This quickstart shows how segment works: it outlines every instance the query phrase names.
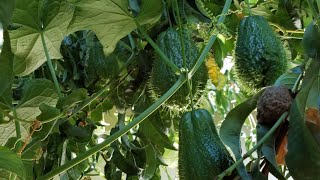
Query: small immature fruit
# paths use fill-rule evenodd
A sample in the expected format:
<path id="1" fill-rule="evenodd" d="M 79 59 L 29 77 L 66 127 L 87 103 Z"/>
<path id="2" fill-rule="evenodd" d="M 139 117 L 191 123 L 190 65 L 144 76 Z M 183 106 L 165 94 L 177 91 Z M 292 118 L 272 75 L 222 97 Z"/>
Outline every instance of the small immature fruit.
<path id="1" fill-rule="evenodd" d="M 281 86 L 275 87 L 276 86 L 272 86 L 267 88 L 266 88 L 261 97 L 259 98 L 257 106 L 257 119 L 259 123 L 269 125 L 273 125 L 283 113 L 289 109 L 293 99 L 289 91 L 285 86 Z"/>
<path id="2" fill-rule="evenodd" d="M 155 100 L 167 92 L 178 79 L 178 77 L 162 59 L 157 55 L 156 56 L 152 68 L 151 74 L 148 85 L 152 96 Z M 178 68 L 184 68 L 182 49 L 182 45 L 178 31 L 173 28 L 169 28 L 160 34 L 157 41 L 157 44 L 162 51 Z M 186 83 L 164 104 L 162 104 L 170 109 L 185 109 L 190 102 L 189 95 L 189 89 Z M 192 78 L 192 89 L 193 101 L 197 101 L 199 100 L 206 85 L 208 77 L 206 68 L 203 63 Z M 186 68 L 190 70 L 196 62 L 198 55 L 199 51 L 195 44 L 192 40 L 190 34 L 187 30 L 183 30 L 183 40 L 185 49 L 186 61 Z"/>
<path id="3" fill-rule="evenodd" d="M 263 87 L 268 86 L 273 84 L 278 77 L 286 71 L 287 67 L 287 61 L 286 52 L 283 45 L 279 39 L 274 33 L 272 29 L 266 20 L 261 16 L 250 16 L 241 20 L 238 29 L 238 33 L 236 45 L 235 50 L 235 66 L 236 74 L 238 78 L 241 89 L 242 88 L 250 94 L 255 93 Z"/>
<path id="4" fill-rule="evenodd" d="M 183 116 L 180 122 L 179 129 L 179 175 L 180 179 L 193 180 L 212 180 L 218 175 L 232 165 L 234 161 L 224 145 L 223 144 L 218 134 L 211 115 L 207 110 L 202 109 L 198 109 L 190 112 L 186 112 Z"/>

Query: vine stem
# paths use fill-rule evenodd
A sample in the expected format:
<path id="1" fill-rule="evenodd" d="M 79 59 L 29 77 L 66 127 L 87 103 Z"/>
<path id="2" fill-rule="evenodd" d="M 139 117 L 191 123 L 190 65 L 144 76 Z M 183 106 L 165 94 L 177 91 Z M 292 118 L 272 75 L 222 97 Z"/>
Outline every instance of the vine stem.
<path id="1" fill-rule="evenodd" d="M 40 34 L 42 42 L 42 43 L 44 50 L 47 61 L 48 66 L 54 83 L 57 93 L 59 97 L 59 98 L 63 97 L 61 91 L 59 83 L 57 79 L 53 65 L 49 55 L 48 50 L 46 45 L 44 35 L 42 31 Z"/>
<path id="2" fill-rule="evenodd" d="M 273 126 L 265 135 L 255 146 L 246 153 L 237 161 L 231 166 L 216 177 L 217 180 L 221 180 L 224 177 L 232 173 L 237 167 L 238 166 L 255 151 L 270 137 L 281 124 L 286 117 L 287 117 L 288 113 L 289 112 L 284 112 Z"/>
<path id="3" fill-rule="evenodd" d="M 250 6 L 249 1 L 250 0 L 245 0 L 245 2 L 246 2 L 249 13 L 249 17 L 250 16 L 252 15 Z"/>
<path id="4" fill-rule="evenodd" d="M 22 137 L 21 132 L 20 123 L 17 116 L 16 108 L 14 108 L 12 109 L 14 120 L 15 118 L 14 122 L 15 120 L 15 125 L 16 135 L 17 139 L 20 139 Z"/>
<path id="5" fill-rule="evenodd" d="M 144 37 L 145 37 L 149 44 L 153 47 L 156 52 L 167 65 L 171 68 L 174 73 L 175 71 L 175 74 L 179 75 L 180 73 L 180 69 L 165 55 L 157 45 L 144 30 L 137 21 L 135 21 L 137 26 L 139 30 L 143 36 Z"/>
<path id="6" fill-rule="evenodd" d="M 76 165 L 103 149 L 109 145 L 117 139 L 126 133 L 132 128 L 139 124 L 156 110 L 176 92 L 186 81 L 188 77 L 183 74 L 181 74 L 179 78 L 175 84 L 162 96 L 153 104 L 137 117 L 120 130 L 115 133 L 109 137 L 103 142 L 93 147 L 87 151 L 83 153 L 61 166 L 56 168 L 48 173 L 36 179 L 43 180 L 49 179 L 60 173 L 69 169 Z M 216 38 L 216 34 L 209 39 L 208 44 L 204 48 L 200 56 L 188 76 L 192 77 L 192 76 L 200 66 L 203 62 L 203 61 L 213 44 Z M 228 10 L 231 4 L 232 0 L 227 0 L 224 6 L 222 13 L 223 15 L 219 17 L 218 23 L 222 23 L 224 20 Z"/>
<path id="7" fill-rule="evenodd" d="M 175 93 L 183 84 L 186 80 L 186 78 L 184 75 L 180 75 L 180 76 L 177 82 L 161 97 L 153 104 L 137 117 L 132 121 L 125 126 L 120 130 L 113 134 L 100 144 L 97 145 L 73 159 L 72 160 L 67 162 L 61 166 L 56 168 L 48 173 L 38 178 L 38 180 L 44 180 L 49 179 L 62 172 L 67 170 L 81 162 L 106 147 L 113 142 L 126 133 L 131 129 L 140 123 L 150 115 L 156 110 Z"/>
<path id="8" fill-rule="evenodd" d="M 185 48 L 185 43 L 183 33 L 182 24 L 180 16 L 179 6 L 178 5 L 178 1 L 176 0 L 173 1 L 173 6 L 176 14 L 176 18 L 178 22 L 179 29 L 179 33 L 181 46 L 182 53 L 183 65 L 185 72 L 181 72 L 184 73 L 186 73 L 188 77 L 188 70 L 189 72 L 187 65 L 186 55 Z M 188 78 L 186 83 L 187 83 L 188 88 L 189 92 L 189 94 L 191 102 L 190 104 L 192 109 L 194 108 L 193 100 L 192 87 L 192 81 L 191 77 L 190 79 Z"/>
<path id="9" fill-rule="evenodd" d="M 206 46 L 204 46 L 202 51 L 196 63 L 193 67 L 188 74 L 188 78 L 191 78 L 204 61 L 207 55 L 215 41 L 217 37 L 217 35 L 214 35 L 210 37 L 208 42 Z M 224 22 L 227 13 L 229 9 L 232 2 L 232 0 L 227 0 L 225 3 L 223 10 L 220 17 L 219 18 L 217 24 L 218 25 Z"/>

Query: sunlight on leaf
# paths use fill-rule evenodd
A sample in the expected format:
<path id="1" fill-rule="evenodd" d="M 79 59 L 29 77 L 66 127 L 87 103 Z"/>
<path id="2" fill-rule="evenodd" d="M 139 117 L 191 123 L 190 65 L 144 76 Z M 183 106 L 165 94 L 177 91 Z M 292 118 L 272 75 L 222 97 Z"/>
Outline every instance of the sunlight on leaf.
<path id="1" fill-rule="evenodd" d="M 16 7 L 14 11 L 12 20 L 17 29 L 10 31 L 12 50 L 15 55 L 14 60 L 14 71 L 16 75 L 22 76 L 27 75 L 32 72 L 40 66 L 46 61 L 41 39 L 40 34 L 44 33 L 47 48 L 48 48 L 50 59 L 57 59 L 61 58 L 59 50 L 61 42 L 67 31 L 67 26 L 68 26 L 73 14 L 73 9 L 67 2 L 67 0 L 53 0 L 49 1 L 31 0 L 16 0 Z"/>

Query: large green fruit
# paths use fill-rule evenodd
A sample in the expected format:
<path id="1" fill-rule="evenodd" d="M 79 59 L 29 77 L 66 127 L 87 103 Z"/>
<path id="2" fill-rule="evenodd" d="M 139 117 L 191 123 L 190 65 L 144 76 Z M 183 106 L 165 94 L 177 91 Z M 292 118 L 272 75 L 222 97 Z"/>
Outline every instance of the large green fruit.
<path id="1" fill-rule="evenodd" d="M 235 51 L 235 67 L 240 86 L 249 93 L 254 93 L 263 87 L 268 86 L 273 84 L 278 77 L 286 71 L 287 67 L 287 62 L 286 51 L 279 38 L 274 34 L 273 30 L 268 23 L 263 17 L 259 16 L 250 16 L 241 20 L 240 24 L 238 28 L 238 34 Z"/>
<path id="2" fill-rule="evenodd" d="M 206 110 L 202 109 L 198 109 L 190 112 L 186 112 L 183 116 L 180 122 L 179 131 L 179 173 L 180 179 L 193 180 L 212 180 L 218 175 L 232 165 L 234 161 L 219 137 L 212 118 L 210 113 Z"/>
<path id="3" fill-rule="evenodd" d="M 153 99 L 157 99 L 168 91 L 176 81 L 177 81 L 178 77 L 162 59 L 156 54 L 152 69 L 151 74 L 148 85 Z M 172 28 L 168 28 L 168 29 L 160 34 L 157 41 L 157 44 L 166 56 L 179 68 L 183 68 L 182 47 L 178 31 Z M 197 101 L 199 100 L 206 85 L 208 78 L 206 67 L 203 63 L 201 66 L 192 78 L 192 87 L 193 101 Z M 185 84 L 163 105 L 171 109 L 185 109 L 190 102 L 189 95 L 189 90 L 187 84 Z M 186 65 L 188 69 L 191 69 L 195 63 L 197 59 L 199 51 L 190 35 L 185 29 L 183 33 L 183 38 L 185 50 L 186 60 Z"/>

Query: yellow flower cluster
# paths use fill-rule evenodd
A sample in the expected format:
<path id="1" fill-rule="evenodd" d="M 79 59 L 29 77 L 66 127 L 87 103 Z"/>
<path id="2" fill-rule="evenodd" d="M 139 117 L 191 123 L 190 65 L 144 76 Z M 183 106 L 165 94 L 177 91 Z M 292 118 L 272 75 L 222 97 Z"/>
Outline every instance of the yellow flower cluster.
<path id="1" fill-rule="evenodd" d="M 206 60 L 206 65 L 209 76 L 212 81 L 212 82 L 216 87 L 219 90 L 221 90 L 224 86 L 226 83 L 226 78 L 220 71 L 220 69 L 216 63 L 214 59 L 215 58 L 210 57 L 210 58 Z"/>

